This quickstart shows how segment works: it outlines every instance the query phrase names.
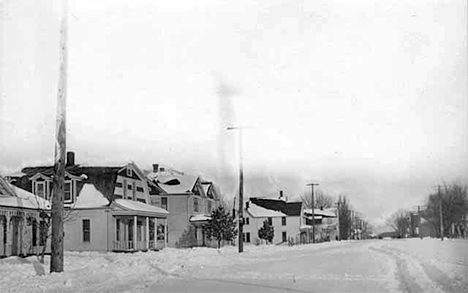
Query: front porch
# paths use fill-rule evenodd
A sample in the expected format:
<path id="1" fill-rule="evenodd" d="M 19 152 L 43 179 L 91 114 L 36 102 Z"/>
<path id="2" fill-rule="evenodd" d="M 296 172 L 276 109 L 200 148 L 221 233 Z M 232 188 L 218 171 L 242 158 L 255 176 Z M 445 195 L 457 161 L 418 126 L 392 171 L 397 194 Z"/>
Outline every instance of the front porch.
<path id="1" fill-rule="evenodd" d="M 158 250 L 167 247 L 167 218 L 168 212 L 158 207 L 145 204 L 140 202 L 121 199 L 116 199 L 112 204 L 112 219 L 114 230 L 111 246 L 112 251 L 117 252 L 130 252 L 139 251 Z"/>
<path id="2" fill-rule="evenodd" d="M 153 217 L 133 216 L 114 216 L 113 218 L 115 225 L 115 239 L 113 242 L 113 251 L 118 252 L 146 251 L 151 250 L 159 250 L 165 248 L 167 245 L 167 219 Z"/>

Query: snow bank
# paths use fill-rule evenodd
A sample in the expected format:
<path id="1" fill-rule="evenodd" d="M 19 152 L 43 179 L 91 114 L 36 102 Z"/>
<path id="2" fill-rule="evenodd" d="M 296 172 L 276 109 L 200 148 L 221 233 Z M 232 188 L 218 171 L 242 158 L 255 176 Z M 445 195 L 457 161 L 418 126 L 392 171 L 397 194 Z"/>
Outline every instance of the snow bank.
<path id="1" fill-rule="evenodd" d="M 219 250 L 210 248 L 203 248 L 181 249 L 167 248 L 158 252 L 139 252 L 131 254 L 117 253 L 77 252 L 69 252 L 65 253 L 64 273 L 48 273 L 50 260 L 47 256 L 45 260 L 45 276 L 38 276 L 33 265 L 37 260 L 35 256 L 24 259 L 16 257 L 11 257 L 0 260 L 0 292 L 98 292 L 112 288 L 116 288 L 114 292 L 123 292 L 131 289 L 132 285 L 158 281 L 164 278 L 172 278 L 173 274 L 189 276 L 201 271 L 208 266 L 225 266 L 239 264 L 260 262 L 286 258 L 289 251 L 322 249 L 325 247 L 341 245 L 347 242 L 342 241 L 292 247 L 271 245 L 257 246 L 245 246 L 245 253 L 239 254 L 235 246 L 226 246 Z"/>

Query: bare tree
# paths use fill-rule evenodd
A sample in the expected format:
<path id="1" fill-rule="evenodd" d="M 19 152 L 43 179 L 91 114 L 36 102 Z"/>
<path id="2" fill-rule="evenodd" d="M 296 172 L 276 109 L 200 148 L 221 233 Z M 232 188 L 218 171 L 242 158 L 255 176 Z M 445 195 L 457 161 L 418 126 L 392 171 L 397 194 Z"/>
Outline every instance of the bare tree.
<path id="1" fill-rule="evenodd" d="M 392 227 L 397 234 L 397 236 L 402 238 L 406 237 L 409 232 L 410 232 L 411 220 L 411 215 L 409 211 L 405 210 L 400 210 L 396 212 L 387 220 L 388 224 Z"/>
<path id="2" fill-rule="evenodd" d="M 427 208 L 423 215 L 433 226 L 438 235 L 440 236 L 440 214 L 442 214 L 444 237 L 448 236 L 453 237 L 453 230 L 460 236 L 466 233 L 465 218 L 468 213 L 468 202 L 467 187 L 457 183 L 453 183 L 449 185 L 445 184 L 441 190 L 440 194 L 435 193 L 428 196 L 427 201 Z M 442 206 L 440 211 L 440 205 Z"/>
<path id="3" fill-rule="evenodd" d="M 326 195 L 323 191 L 319 190 L 317 190 L 314 195 L 314 207 L 320 209 L 330 208 L 334 206 L 334 199 L 331 195 Z M 301 199 L 303 203 L 306 208 L 310 208 L 313 206 L 311 205 L 312 199 L 311 194 L 304 193 Z"/>
<path id="4" fill-rule="evenodd" d="M 339 224 L 340 238 L 341 240 L 348 239 L 350 235 L 351 225 L 351 212 L 350 203 L 346 195 L 340 195 L 338 201 Z"/>

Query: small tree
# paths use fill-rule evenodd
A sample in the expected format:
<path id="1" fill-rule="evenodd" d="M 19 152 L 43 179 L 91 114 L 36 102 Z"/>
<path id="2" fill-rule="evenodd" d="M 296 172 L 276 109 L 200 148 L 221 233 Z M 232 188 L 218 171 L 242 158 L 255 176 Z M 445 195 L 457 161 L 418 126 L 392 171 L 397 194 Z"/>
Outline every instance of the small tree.
<path id="1" fill-rule="evenodd" d="M 179 248 L 191 248 L 196 246 L 197 245 L 196 232 L 193 226 L 189 226 L 183 233 L 176 244 L 176 247 Z"/>
<path id="2" fill-rule="evenodd" d="M 224 207 L 222 204 L 217 209 L 213 210 L 211 214 L 211 219 L 208 223 L 204 228 L 205 234 L 208 240 L 215 239 L 217 240 L 217 246 L 219 250 L 222 240 L 229 241 L 234 240 L 238 232 L 236 228 L 236 223 L 234 219 Z"/>
<path id="3" fill-rule="evenodd" d="M 263 223 L 263 225 L 258 231 L 258 237 L 261 239 L 263 239 L 271 243 L 274 237 L 274 227 L 267 221 L 269 220 L 265 220 Z"/>

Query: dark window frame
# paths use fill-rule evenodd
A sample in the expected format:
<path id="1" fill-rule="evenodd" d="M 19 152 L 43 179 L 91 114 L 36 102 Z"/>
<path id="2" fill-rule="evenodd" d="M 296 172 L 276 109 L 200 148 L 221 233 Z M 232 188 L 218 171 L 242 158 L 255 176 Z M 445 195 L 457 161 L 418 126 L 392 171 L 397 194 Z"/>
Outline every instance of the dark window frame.
<path id="1" fill-rule="evenodd" d="M 89 219 L 82 219 L 82 238 L 83 242 L 91 242 L 91 220 Z M 87 223 L 86 225 L 84 224 Z"/>

